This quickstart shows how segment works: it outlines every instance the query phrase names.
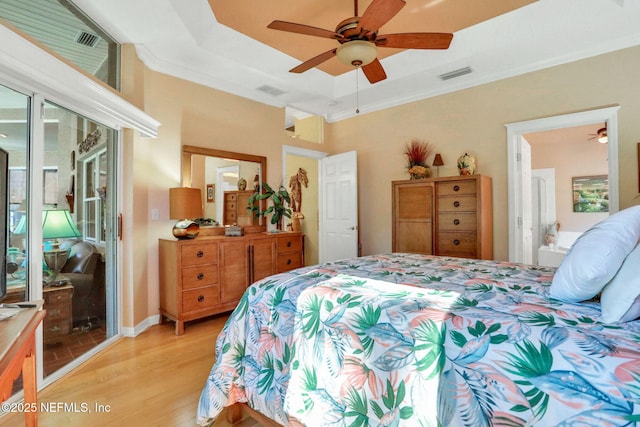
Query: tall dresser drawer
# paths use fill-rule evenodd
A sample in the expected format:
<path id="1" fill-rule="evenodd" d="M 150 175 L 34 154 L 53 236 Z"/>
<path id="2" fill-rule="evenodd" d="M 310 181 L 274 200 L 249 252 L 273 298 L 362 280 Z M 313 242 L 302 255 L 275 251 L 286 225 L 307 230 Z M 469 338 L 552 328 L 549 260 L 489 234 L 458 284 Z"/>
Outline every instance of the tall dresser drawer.
<path id="1" fill-rule="evenodd" d="M 457 195 L 472 195 L 476 194 L 476 181 L 456 181 L 440 182 L 436 183 L 436 193 L 438 196 Z"/>
<path id="2" fill-rule="evenodd" d="M 219 287 L 216 285 L 185 291 L 181 294 L 183 299 L 182 304 L 182 310 L 186 313 L 194 311 L 210 309 L 213 306 L 219 303 Z"/>
<path id="3" fill-rule="evenodd" d="M 217 264 L 218 254 L 218 243 L 207 243 L 205 244 L 182 245 L 181 249 L 182 265 L 183 267 L 207 264 Z"/>
<path id="4" fill-rule="evenodd" d="M 472 212 L 476 210 L 477 204 L 477 200 L 475 196 L 469 196 L 455 197 L 448 196 L 444 197 L 438 197 L 437 202 L 437 207 L 438 213 L 443 212 L 451 212 L 455 211 L 468 212 Z"/>
<path id="5" fill-rule="evenodd" d="M 218 283 L 218 266 L 214 264 L 198 266 L 184 268 L 181 270 L 183 289 L 188 289 L 216 284 Z"/>
<path id="6" fill-rule="evenodd" d="M 475 233 L 471 232 L 443 232 L 438 234 L 437 242 L 439 251 L 439 255 L 466 257 L 474 257 L 476 253 L 477 243 L 477 238 Z"/>
<path id="7" fill-rule="evenodd" d="M 438 216 L 438 231 L 475 231 L 477 226 L 477 216 L 475 212 L 448 212 L 442 213 Z"/>

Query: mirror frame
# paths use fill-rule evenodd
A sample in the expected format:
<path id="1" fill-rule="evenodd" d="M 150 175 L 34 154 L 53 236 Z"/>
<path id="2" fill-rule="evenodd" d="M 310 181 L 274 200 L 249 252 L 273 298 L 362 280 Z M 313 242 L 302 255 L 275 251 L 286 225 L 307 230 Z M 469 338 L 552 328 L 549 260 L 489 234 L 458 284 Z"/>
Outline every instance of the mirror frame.
<path id="1" fill-rule="evenodd" d="M 213 157 L 217 157 L 259 163 L 261 166 L 261 182 L 266 182 L 267 170 L 267 159 L 265 156 L 261 156 L 235 152 L 214 149 L 189 145 L 183 145 L 182 150 L 182 186 L 187 187 L 191 187 L 192 182 L 191 179 L 192 168 L 191 155 L 201 155 Z M 257 227 L 261 230 L 265 230 L 266 226 L 264 223 Z M 260 222 L 263 223 L 262 218 L 260 218 Z"/>

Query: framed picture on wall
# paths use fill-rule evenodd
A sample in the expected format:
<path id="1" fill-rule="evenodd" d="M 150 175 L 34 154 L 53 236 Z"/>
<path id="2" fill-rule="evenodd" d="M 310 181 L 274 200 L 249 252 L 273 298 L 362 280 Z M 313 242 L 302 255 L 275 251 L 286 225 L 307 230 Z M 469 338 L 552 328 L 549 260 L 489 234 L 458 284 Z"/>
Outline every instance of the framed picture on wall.
<path id="1" fill-rule="evenodd" d="M 572 178 L 573 208 L 573 212 L 583 212 L 588 213 L 605 212 L 609 212 L 608 175 L 595 175 L 593 176 L 581 176 Z"/>
<path id="2" fill-rule="evenodd" d="M 213 203 L 215 200 L 215 184 L 207 184 L 206 188 L 207 196 L 207 202 L 209 203 Z"/>

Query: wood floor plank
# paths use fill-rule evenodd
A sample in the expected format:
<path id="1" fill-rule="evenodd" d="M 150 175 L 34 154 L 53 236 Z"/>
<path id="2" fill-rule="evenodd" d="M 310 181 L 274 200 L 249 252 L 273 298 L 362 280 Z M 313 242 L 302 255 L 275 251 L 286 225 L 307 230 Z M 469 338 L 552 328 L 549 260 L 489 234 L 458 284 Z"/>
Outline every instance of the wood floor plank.
<path id="1" fill-rule="evenodd" d="M 214 361 L 215 340 L 228 316 L 224 315 L 189 323 L 183 336 L 175 336 L 172 322 L 154 326 L 137 337 L 121 339 L 58 381 L 39 393 L 39 401 L 53 406 L 56 412 L 40 413 L 39 427 L 70 426 L 194 426 L 197 406 L 201 391 Z M 12 414 L 0 418 L 0 426 L 24 426 L 24 414 Z M 215 423 L 216 427 L 229 426 L 223 413 Z M 246 420 L 239 424 L 246 427 L 257 426 L 255 422 Z"/>

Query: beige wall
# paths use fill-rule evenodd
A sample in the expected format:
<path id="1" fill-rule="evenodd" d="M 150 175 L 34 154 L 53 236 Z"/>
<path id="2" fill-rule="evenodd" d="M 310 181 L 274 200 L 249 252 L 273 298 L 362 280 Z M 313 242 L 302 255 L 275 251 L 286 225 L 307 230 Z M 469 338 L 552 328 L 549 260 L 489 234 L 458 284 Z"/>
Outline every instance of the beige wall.
<path id="1" fill-rule="evenodd" d="M 619 138 L 620 204 L 622 208 L 638 203 L 637 175 L 636 144 L 640 139 L 640 101 L 638 94 L 640 87 L 635 71 L 640 65 L 640 48 L 637 47 L 488 84 L 370 114 L 361 110 L 360 116 L 331 125 L 329 152 L 358 150 L 358 163 L 360 226 L 363 255 L 391 250 L 391 180 L 407 178 L 401 153 L 403 144 L 413 138 L 424 139 L 434 144 L 446 163 L 440 169 L 440 176 L 457 175 L 456 158 L 465 152 L 477 157 L 477 173 L 493 177 L 494 211 L 494 258 L 508 260 L 507 151 L 505 124 L 539 118 L 619 105 Z"/>
<path id="2" fill-rule="evenodd" d="M 287 138 L 282 128 L 284 110 L 264 105 L 148 70 L 144 74 L 144 95 L 140 94 L 136 85 L 130 88 L 138 101 L 143 98 L 145 111 L 162 123 L 157 140 L 135 138 L 133 150 L 124 150 L 132 158 L 124 162 L 133 168 L 130 195 L 134 221 L 136 249 L 125 264 L 131 261 L 131 293 L 124 298 L 134 297 L 133 315 L 124 319 L 135 324 L 142 319 L 157 314 L 158 286 L 157 261 L 157 238 L 170 236 L 172 223 L 168 219 L 168 188 L 180 184 L 180 147 L 184 144 L 262 155 L 268 158 L 267 181 L 274 186 L 282 182 L 281 148 L 283 144 L 334 153 L 358 150 L 360 232 L 363 255 L 391 251 L 391 181 L 406 178 L 401 146 L 412 138 L 424 139 L 434 144 L 446 163 L 440 169 L 440 176 L 456 175 L 456 158 L 465 152 L 477 157 L 478 173 L 493 177 L 494 209 L 494 256 L 505 261 L 508 257 L 507 166 L 506 123 L 619 105 L 620 155 L 620 199 L 622 208 L 637 203 L 637 177 L 636 144 L 640 138 L 640 103 L 636 70 L 640 69 L 640 47 L 614 53 L 368 114 L 364 111 L 354 118 L 328 125 L 324 145 L 312 144 Z M 159 209 L 161 220 L 150 221 L 149 209 Z M 139 73 L 135 73 L 136 82 L 140 84 Z M 147 251 L 138 250 L 140 244 Z"/>

